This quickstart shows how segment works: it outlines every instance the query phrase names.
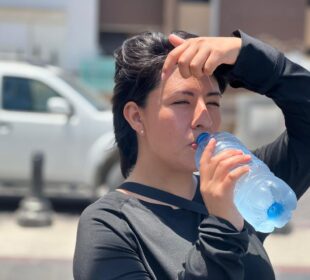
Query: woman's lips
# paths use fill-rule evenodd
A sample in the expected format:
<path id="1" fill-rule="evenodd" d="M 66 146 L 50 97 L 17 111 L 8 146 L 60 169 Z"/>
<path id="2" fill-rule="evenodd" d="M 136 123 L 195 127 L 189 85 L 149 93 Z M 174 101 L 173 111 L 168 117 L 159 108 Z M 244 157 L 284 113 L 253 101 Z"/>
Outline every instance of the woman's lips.
<path id="1" fill-rule="evenodd" d="M 198 146 L 197 143 L 193 142 L 192 144 L 191 142 L 191 147 L 195 150 L 196 150 Z"/>

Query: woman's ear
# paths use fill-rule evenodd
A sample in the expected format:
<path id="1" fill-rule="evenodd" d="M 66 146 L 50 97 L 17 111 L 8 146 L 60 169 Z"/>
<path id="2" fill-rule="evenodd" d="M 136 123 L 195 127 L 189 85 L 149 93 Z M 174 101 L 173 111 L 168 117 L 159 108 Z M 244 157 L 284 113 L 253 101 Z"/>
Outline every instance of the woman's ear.
<path id="1" fill-rule="evenodd" d="M 139 106 L 135 103 L 135 102 L 131 101 L 125 104 L 123 111 L 123 114 L 125 118 L 129 124 L 137 133 L 138 134 L 143 135 L 144 133 L 144 128 L 143 124 L 141 120 L 141 114 Z"/>

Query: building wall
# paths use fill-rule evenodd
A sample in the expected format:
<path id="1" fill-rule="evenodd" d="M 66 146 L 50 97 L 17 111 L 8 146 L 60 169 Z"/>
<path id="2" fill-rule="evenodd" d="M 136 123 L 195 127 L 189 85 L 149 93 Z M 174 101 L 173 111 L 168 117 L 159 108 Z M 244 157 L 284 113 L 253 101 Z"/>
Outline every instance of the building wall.
<path id="1" fill-rule="evenodd" d="M 115 48 L 121 44 L 126 37 L 146 30 L 153 31 L 160 31 L 167 34 L 174 30 L 183 30 L 205 36 L 210 34 L 209 14 L 210 10 L 208 1 L 193 1 L 171 0 L 132 0 L 128 1 L 118 0 L 100 0 L 99 16 L 100 26 L 100 41 L 104 53 L 111 54 Z"/>
<path id="2" fill-rule="evenodd" d="M 198 35 L 204 36 L 208 36 L 210 33 L 210 6 L 208 3 L 198 2 L 191 3 L 189 2 L 181 2 L 178 6 L 178 14 L 177 29 L 181 29 Z"/>
<path id="3" fill-rule="evenodd" d="M 0 58 L 17 58 L 29 60 L 41 61 L 55 64 L 70 70 L 77 70 L 82 60 L 91 57 L 96 56 L 98 52 L 98 27 L 97 0 L 54 0 L 44 1 L 26 0 L 22 1 L 14 0 L 0 0 Z"/>
<path id="4" fill-rule="evenodd" d="M 273 36 L 275 39 L 283 42 L 295 44 L 302 43 L 304 39 L 305 17 L 305 13 L 306 1 L 302 0 L 275 0 L 271 1 L 267 0 L 233 0 L 214 0 L 216 1 L 220 1 L 220 6 L 219 35 L 230 35 L 233 30 L 239 28 L 255 36 L 262 37 L 268 37 Z"/>
<path id="5" fill-rule="evenodd" d="M 66 4 L 67 25 L 66 28 L 66 37 L 64 51 L 64 65 L 69 69 L 77 69 L 80 64 L 80 62 L 86 59 L 93 58 L 98 55 L 99 46 L 98 33 L 99 28 L 98 25 L 98 5 L 97 0 L 63 0 Z"/>
<path id="6" fill-rule="evenodd" d="M 128 1 L 120 0 L 101 0 L 99 7 L 99 14 L 100 28 L 102 31 L 113 32 L 134 32 L 144 31 L 149 29 L 154 30 L 159 30 L 162 28 L 163 20 L 163 0 L 132 0 Z"/>
<path id="7" fill-rule="evenodd" d="M 166 33 L 168 33 L 176 29 L 177 4 L 179 0 L 132 0 L 128 1 L 120 0 L 99 0 L 99 22 L 100 44 L 102 53 L 108 54 L 112 54 L 115 48 L 119 47 L 124 40 L 129 36 L 145 31 L 160 31 Z"/>
<path id="8" fill-rule="evenodd" d="M 100 30 L 100 43 L 104 52 L 111 54 L 115 48 L 121 44 L 126 37 L 146 30 L 161 31 L 167 34 L 173 30 L 179 29 L 206 36 L 230 36 L 232 31 L 239 28 L 244 31 L 265 41 L 284 51 L 288 51 L 292 49 L 310 49 L 310 13 L 307 8 L 307 0 L 275 0 L 271 1 L 267 0 L 213 0 L 207 1 L 197 0 L 193 1 L 187 0 L 132 0 L 128 1 L 120 0 L 98 0 L 100 4 L 99 14 Z"/>
<path id="9" fill-rule="evenodd" d="M 309 54 L 310 52 L 310 2 L 309 0 L 306 8 L 305 11 L 305 20 L 304 37 L 304 47 L 307 53 Z"/>
<path id="10" fill-rule="evenodd" d="M 11 7 L 18 8 L 35 8 L 54 9 L 63 8 L 65 5 L 66 0 L 39 0 L 41 1 L 35 0 L 0 0 L 0 6 L 3 7 L 7 8 Z"/>

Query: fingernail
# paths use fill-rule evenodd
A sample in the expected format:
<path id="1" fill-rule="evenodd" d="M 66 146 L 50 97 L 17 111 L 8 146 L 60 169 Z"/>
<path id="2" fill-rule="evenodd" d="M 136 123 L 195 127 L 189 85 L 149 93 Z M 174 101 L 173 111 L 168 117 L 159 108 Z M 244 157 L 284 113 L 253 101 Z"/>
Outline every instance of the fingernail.
<path id="1" fill-rule="evenodd" d="M 209 144 L 214 144 L 215 143 L 215 139 L 213 138 L 211 138 L 209 142 L 211 143 Z"/>

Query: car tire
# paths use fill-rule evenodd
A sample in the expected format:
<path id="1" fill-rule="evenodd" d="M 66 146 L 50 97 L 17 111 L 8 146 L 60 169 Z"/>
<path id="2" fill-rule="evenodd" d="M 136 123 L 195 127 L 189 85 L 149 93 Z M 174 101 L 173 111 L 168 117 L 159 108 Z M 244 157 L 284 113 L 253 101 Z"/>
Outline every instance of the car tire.
<path id="1" fill-rule="evenodd" d="M 96 192 L 95 194 L 96 198 L 99 198 L 103 196 L 109 192 L 114 190 L 123 182 L 124 178 L 122 175 L 119 161 L 117 161 L 112 164 L 107 173 L 105 180 L 105 182 L 101 184 L 96 188 Z"/>

